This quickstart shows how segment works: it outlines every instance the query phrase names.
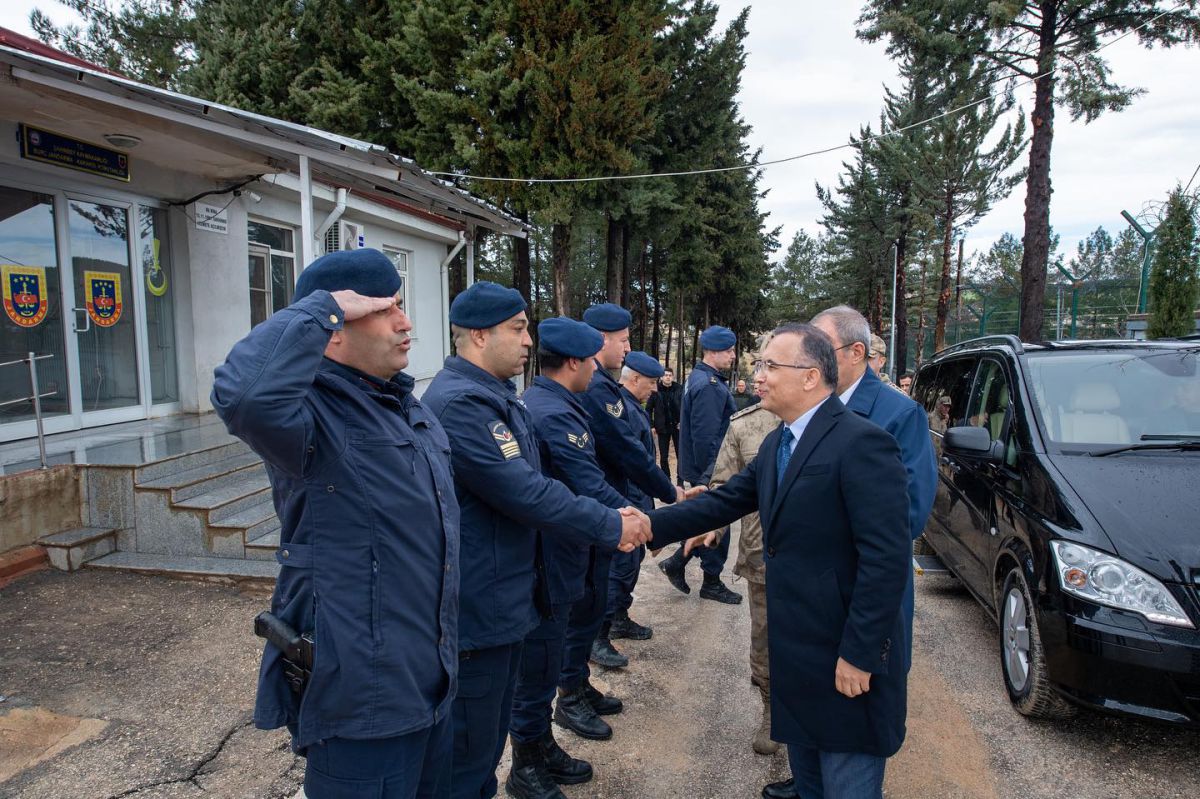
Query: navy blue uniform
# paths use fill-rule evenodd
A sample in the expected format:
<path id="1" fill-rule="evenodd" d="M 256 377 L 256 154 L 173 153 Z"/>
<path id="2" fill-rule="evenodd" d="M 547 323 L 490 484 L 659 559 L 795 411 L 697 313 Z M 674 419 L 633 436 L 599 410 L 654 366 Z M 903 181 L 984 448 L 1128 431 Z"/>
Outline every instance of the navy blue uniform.
<path id="1" fill-rule="evenodd" d="M 736 405 L 727 385 L 727 378 L 712 367 L 701 361 L 696 364 L 686 381 L 681 407 L 681 432 L 679 450 L 679 477 L 693 485 L 706 485 L 710 479 L 717 455 Z M 699 547 L 685 561 L 698 554 L 705 574 L 717 576 L 723 569 L 729 553 L 730 536 L 725 534 L 716 548 Z"/>
<path id="2" fill-rule="evenodd" d="M 430 780 L 449 765 L 448 722 L 458 666 L 459 514 L 451 471 L 449 442 L 435 415 L 412 396 L 413 380 L 402 373 L 385 382 L 322 357 L 333 331 L 341 329 L 343 312 L 328 292 L 318 290 L 254 328 L 215 371 L 212 404 L 229 429 L 264 458 L 281 524 L 280 571 L 271 603 L 272 612 L 296 630 L 315 634 L 313 674 L 302 700 L 289 690 L 282 673 L 281 653 L 268 643 L 262 660 L 254 720 L 262 730 L 288 725 L 297 751 L 313 751 L 318 742 L 370 741 L 411 764 L 403 785 L 375 776 L 355 784 L 373 795 L 438 795 Z M 343 782 L 338 774 L 321 771 L 327 751 L 309 763 L 306 783 L 317 798 Z"/>
<path id="3" fill-rule="evenodd" d="M 545 536 L 543 540 L 544 565 L 554 612 L 526 637 L 520 673 L 515 691 L 510 732 L 515 740 L 525 742 L 538 740 L 550 730 L 551 708 L 562 666 L 565 634 L 572 605 L 584 597 L 593 547 L 561 536 Z M 578 495 L 592 497 L 614 509 L 630 504 L 607 483 L 597 461 L 594 439 L 580 397 L 553 380 L 539 375 L 523 396 L 535 429 L 544 473 L 562 482 Z"/>
<path id="4" fill-rule="evenodd" d="M 628 553 L 622 552 L 614 553 L 609 574 L 606 619 L 611 621 L 617 612 L 628 610 L 632 604 L 632 594 L 635 588 L 646 549 L 643 545 Z M 621 385 L 620 390 L 624 405 L 624 417 L 629 427 L 653 462 L 654 454 L 654 435 L 651 428 L 649 416 L 630 392 Z M 636 484 L 630 481 L 626 495 L 630 504 L 642 511 L 648 512 L 654 509 L 654 500 L 640 489 Z"/>
<path id="5" fill-rule="evenodd" d="M 538 530 L 549 536 L 567 536 L 582 544 L 600 542 L 609 550 L 619 545 L 622 525 L 620 513 L 590 498 L 575 496 L 565 485 L 542 474 L 539 451 L 528 412 L 511 381 L 500 380 L 460 357 L 449 357 L 424 396 L 424 402 L 439 418 L 451 442 L 455 489 L 461 509 L 462 569 L 459 627 L 460 672 L 458 696 L 454 703 L 454 762 L 451 785 L 452 796 L 488 799 L 496 793 L 495 772 L 507 733 L 523 638 L 539 624 L 534 601 Z"/>

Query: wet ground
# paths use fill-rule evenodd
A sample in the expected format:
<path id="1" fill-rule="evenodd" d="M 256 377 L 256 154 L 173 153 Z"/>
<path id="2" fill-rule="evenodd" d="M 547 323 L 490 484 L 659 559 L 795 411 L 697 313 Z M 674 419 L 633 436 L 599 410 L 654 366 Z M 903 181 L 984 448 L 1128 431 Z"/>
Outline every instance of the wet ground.
<path id="1" fill-rule="evenodd" d="M 292 797 L 301 783 L 302 763 L 291 756 L 284 733 L 255 731 L 249 724 L 259 649 L 248 628 L 267 599 L 218 586 L 85 570 L 76 574 L 38 572 L 0 590 L 0 797 L 18 799 L 82 799 L 214 797 Z M 887 771 L 888 799 L 939 797 L 1193 797 L 1200 794 L 1200 734 L 1086 713 L 1064 723 L 1034 723 L 1012 712 L 1000 682 L 995 630 L 970 596 L 951 578 L 919 578 L 908 741 Z M 654 797 L 754 799 L 764 782 L 786 777 L 785 757 L 754 755 L 749 742 L 758 721 L 759 699 L 748 678 L 748 608 L 722 605 L 677 593 L 647 560 L 632 615 L 655 628 L 652 641 L 617 643 L 632 659 L 629 669 L 598 675 L 597 681 L 626 699 L 627 712 L 610 718 L 616 732 L 611 742 L 586 742 L 556 727 L 556 734 L 569 751 L 594 762 L 595 781 L 565 789 L 568 796 L 626 799 Z M 688 575 L 698 585 L 698 565 Z"/>

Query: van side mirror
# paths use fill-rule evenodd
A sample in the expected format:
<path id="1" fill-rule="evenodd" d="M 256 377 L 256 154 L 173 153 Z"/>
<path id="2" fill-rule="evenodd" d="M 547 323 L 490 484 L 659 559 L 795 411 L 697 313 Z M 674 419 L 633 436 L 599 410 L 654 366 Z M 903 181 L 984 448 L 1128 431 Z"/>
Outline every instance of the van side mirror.
<path id="1" fill-rule="evenodd" d="M 944 451 L 962 457 L 994 462 L 999 462 L 1002 457 L 1002 442 L 993 442 L 989 432 L 986 428 L 974 426 L 960 426 L 947 429 L 944 436 Z"/>

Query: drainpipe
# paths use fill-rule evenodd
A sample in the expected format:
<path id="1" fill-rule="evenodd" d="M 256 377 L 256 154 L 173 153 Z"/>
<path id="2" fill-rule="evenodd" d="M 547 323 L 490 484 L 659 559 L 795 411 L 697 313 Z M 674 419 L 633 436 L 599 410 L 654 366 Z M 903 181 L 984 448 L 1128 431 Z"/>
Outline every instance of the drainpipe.
<path id="1" fill-rule="evenodd" d="M 468 288 L 475 283 L 475 273 L 474 250 L 475 233 L 473 225 L 468 230 L 466 240 L 471 245 L 466 254 L 466 277 L 465 283 Z"/>
<path id="2" fill-rule="evenodd" d="M 338 187 L 336 191 L 336 202 L 335 206 L 330 213 L 317 229 L 314 236 L 314 247 L 319 247 L 324 240 L 325 236 L 329 230 L 341 217 L 346 209 L 348 193 L 347 189 Z"/>
<path id="3" fill-rule="evenodd" d="M 443 356 L 449 356 L 450 350 L 449 295 L 449 284 L 448 271 L 449 265 L 466 244 L 467 240 L 464 231 L 459 231 L 457 242 L 440 265 L 441 296 L 442 302 L 443 334 Z"/>
<path id="4" fill-rule="evenodd" d="M 307 268 L 314 259 L 314 249 L 311 172 L 309 158 L 305 155 L 299 155 L 300 198 L 301 212 L 301 254 L 302 268 Z"/>

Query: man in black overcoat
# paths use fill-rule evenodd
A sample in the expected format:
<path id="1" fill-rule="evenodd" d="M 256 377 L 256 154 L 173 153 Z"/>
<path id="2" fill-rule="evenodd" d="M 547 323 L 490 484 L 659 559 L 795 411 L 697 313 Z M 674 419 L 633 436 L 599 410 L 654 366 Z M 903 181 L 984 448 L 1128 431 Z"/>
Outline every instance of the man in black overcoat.
<path id="1" fill-rule="evenodd" d="M 895 440 L 878 426 L 846 409 L 834 394 L 837 384 L 836 357 L 828 336 L 810 325 L 791 324 L 780 327 L 756 364 L 755 380 L 764 406 L 784 422 L 765 439 L 756 459 L 724 485 L 689 502 L 653 511 L 653 549 L 694 536 L 689 546 L 705 541 L 695 533 L 724 526 L 754 510 L 760 512 L 764 539 L 772 697 L 772 738 L 787 744 L 794 779 L 766 786 L 763 796 L 838 799 L 881 798 L 885 760 L 898 751 L 904 739 L 909 648 L 901 602 L 911 566 L 906 472 Z"/>

